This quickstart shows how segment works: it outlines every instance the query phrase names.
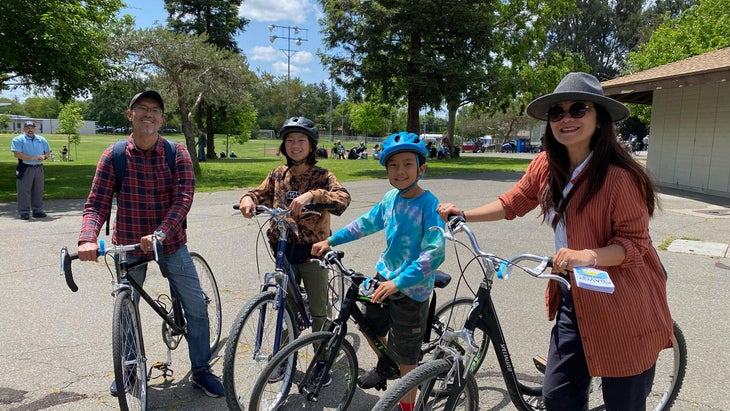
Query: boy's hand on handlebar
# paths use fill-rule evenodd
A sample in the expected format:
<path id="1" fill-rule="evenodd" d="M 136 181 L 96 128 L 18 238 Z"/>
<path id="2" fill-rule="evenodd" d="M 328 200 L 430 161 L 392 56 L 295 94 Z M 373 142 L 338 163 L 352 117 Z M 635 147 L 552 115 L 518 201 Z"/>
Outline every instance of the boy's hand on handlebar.
<path id="1" fill-rule="evenodd" d="M 311 251 L 312 255 L 319 257 L 321 257 L 331 248 L 328 240 L 324 240 L 313 244 L 312 247 Z"/>
<path id="2" fill-rule="evenodd" d="M 78 245 L 77 253 L 80 261 L 98 261 L 98 253 L 99 247 L 96 242 L 85 242 Z"/>
<path id="3" fill-rule="evenodd" d="M 255 215 L 256 209 L 255 203 L 252 198 L 248 196 L 245 196 L 240 199 L 239 208 L 242 215 L 247 218 L 251 218 Z"/>
<path id="4" fill-rule="evenodd" d="M 399 291 L 392 280 L 381 282 L 374 292 L 371 297 L 371 302 L 376 303 L 381 303 L 389 296 L 398 292 Z"/>

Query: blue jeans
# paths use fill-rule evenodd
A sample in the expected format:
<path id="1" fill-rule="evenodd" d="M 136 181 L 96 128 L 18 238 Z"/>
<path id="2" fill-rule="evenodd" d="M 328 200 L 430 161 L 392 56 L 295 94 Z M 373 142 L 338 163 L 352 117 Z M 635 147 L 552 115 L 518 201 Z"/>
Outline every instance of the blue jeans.
<path id="1" fill-rule="evenodd" d="M 182 304 L 187 324 L 187 330 L 186 337 L 188 345 L 192 374 L 210 370 L 209 362 L 211 358 L 209 321 L 208 314 L 197 273 L 187 247 L 183 246 L 172 254 L 164 256 L 159 262 L 160 270 L 167 278 L 172 288 L 180 300 Z M 129 273 L 135 281 L 142 285 L 146 277 L 147 264 L 130 270 Z M 140 258 L 130 257 L 127 261 L 132 262 Z M 137 295 L 135 301 L 140 300 Z"/>

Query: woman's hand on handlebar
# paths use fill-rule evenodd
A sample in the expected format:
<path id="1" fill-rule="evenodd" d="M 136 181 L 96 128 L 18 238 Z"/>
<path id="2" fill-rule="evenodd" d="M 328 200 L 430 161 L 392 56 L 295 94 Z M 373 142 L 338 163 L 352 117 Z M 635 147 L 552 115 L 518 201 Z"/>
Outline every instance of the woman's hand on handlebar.
<path id="1" fill-rule="evenodd" d="M 446 222 L 448 222 L 451 215 L 463 215 L 463 211 L 455 205 L 451 203 L 442 203 L 437 207 L 437 211 L 440 217 Z"/>
<path id="2" fill-rule="evenodd" d="M 384 301 L 388 297 L 393 294 L 397 293 L 399 291 L 392 280 L 388 280 L 390 281 L 381 282 L 373 293 L 371 297 L 371 302 L 376 303 L 380 303 Z"/>
<path id="3" fill-rule="evenodd" d="M 243 196 L 240 201 L 239 206 L 240 211 L 243 216 L 247 218 L 253 218 L 256 213 L 256 208 L 255 204 L 253 200 L 250 196 Z"/>
<path id="4" fill-rule="evenodd" d="M 313 244 L 312 247 L 311 251 L 312 255 L 319 257 L 321 257 L 331 248 L 328 240 L 324 240 Z"/>
<path id="5" fill-rule="evenodd" d="M 99 247 L 96 242 L 85 242 L 78 245 L 77 253 L 80 261 L 98 261 L 98 253 Z"/>

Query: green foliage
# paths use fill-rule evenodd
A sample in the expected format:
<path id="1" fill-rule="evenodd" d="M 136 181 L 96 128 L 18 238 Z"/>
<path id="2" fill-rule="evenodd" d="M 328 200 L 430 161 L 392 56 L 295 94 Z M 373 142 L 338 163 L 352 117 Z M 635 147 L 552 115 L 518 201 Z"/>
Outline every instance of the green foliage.
<path id="1" fill-rule="evenodd" d="M 381 136 L 386 132 L 388 113 L 388 108 L 384 105 L 367 101 L 365 102 L 355 103 L 350 106 L 349 116 L 353 129 L 368 136 L 374 135 Z"/>
<path id="2" fill-rule="evenodd" d="M 201 164 L 202 169 L 196 180 L 196 191 L 203 192 L 226 190 L 241 190 L 258 186 L 272 168 L 285 163 L 283 157 L 275 155 L 280 140 L 262 139 L 249 141 L 244 144 L 231 140 L 229 150 L 237 152 L 238 159 L 211 159 Z M 72 162 L 50 162 L 46 164 L 45 199 L 60 199 L 64 198 L 83 199 L 88 195 L 97 162 L 103 150 L 116 140 L 115 136 L 93 135 L 83 135 L 84 144 L 78 146 Z M 520 172 L 525 170 L 530 160 L 510 157 L 500 158 L 481 156 L 468 156 L 458 160 L 428 161 L 426 178 L 458 174 L 481 173 L 493 171 L 512 172 Z M 323 159 L 318 161 L 318 165 L 330 170 L 343 182 L 370 179 L 383 179 L 383 184 L 388 185 L 384 168 L 376 160 L 345 160 Z M 0 201 L 15 201 L 16 197 L 15 180 L 10 178 L 0 179 Z M 9 152 L 0 153 L 0 175 L 12 175 L 16 162 Z M 45 135 L 55 152 L 67 140 L 65 135 Z M 180 142 L 184 136 L 178 135 L 166 136 Z M 217 139 L 225 139 L 225 136 L 217 135 Z"/>
<path id="3" fill-rule="evenodd" d="M 9 116 L 5 114 L 0 114 L 0 130 L 6 130 L 9 128 L 10 122 L 11 120 Z"/>
<path id="4" fill-rule="evenodd" d="M 167 21 L 170 28 L 173 32 L 195 35 L 207 34 L 209 43 L 236 53 L 240 52 L 234 37 L 237 33 L 243 31 L 249 20 L 239 15 L 239 7 L 242 3 L 241 0 L 165 0 L 165 8 L 169 14 Z"/>
<path id="5" fill-rule="evenodd" d="M 84 119 L 97 121 L 97 125 L 119 127 L 128 125 L 129 121 L 125 113 L 131 97 L 142 90 L 149 88 L 141 79 L 133 77 L 113 79 L 106 82 L 94 92 L 93 96 L 84 114 Z"/>
<path id="6" fill-rule="evenodd" d="M 27 116 L 35 118 L 57 118 L 61 108 L 61 103 L 57 99 L 49 97 L 28 97 L 24 103 L 24 110 Z"/>
<path id="7" fill-rule="evenodd" d="M 106 80 L 113 68 L 106 49 L 109 35 L 113 27 L 117 25 L 116 14 L 122 6 L 122 0 L 99 0 L 89 1 L 49 0 L 39 1 L 17 0 L 3 0 L 0 4 L 0 15 L 4 19 L 0 37 L 0 87 L 11 85 L 32 86 L 41 89 L 52 90 L 61 101 L 66 102 Z"/>
<path id="8" fill-rule="evenodd" d="M 730 0 L 700 0 L 698 4 L 682 12 L 678 17 L 673 19 L 668 17 L 653 33 L 649 42 L 642 46 L 635 52 L 629 53 L 628 62 L 631 71 L 636 72 L 726 47 L 730 45 Z"/>
<path id="9" fill-rule="evenodd" d="M 197 128 L 192 119 L 203 101 L 210 107 L 252 107 L 250 95 L 247 91 L 254 82 L 256 77 L 248 70 L 248 64 L 243 56 L 217 47 L 208 43 L 206 34 L 195 36 L 184 34 L 176 34 L 163 28 L 158 28 L 134 31 L 118 38 L 117 47 L 128 51 L 130 60 L 142 67 L 165 99 L 167 114 L 177 109 L 181 120 L 187 148 L 191 152 L 196 152 L 195 147 Z M 197 161 L 197 156 L 192 156 L 197 174 L 200 170 Z"/>
<path id="10" fill-rule="evenodd" d="M 78 129 L 84 124 L 83 119 L 82 110 L 79 103 L 74 102 L 63 105 L 58 116 L 59 126 L 57 132 L 61 134 L 74 135 L 78 135 Z"/>

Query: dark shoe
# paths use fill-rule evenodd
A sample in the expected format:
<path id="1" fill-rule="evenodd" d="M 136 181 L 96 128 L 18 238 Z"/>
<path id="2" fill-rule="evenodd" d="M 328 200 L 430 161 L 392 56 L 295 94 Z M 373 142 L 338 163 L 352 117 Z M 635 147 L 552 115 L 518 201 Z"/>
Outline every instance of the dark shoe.
<path id="1" fill-rule="evenodd" d="M 44 212 L 40 212 L 36 213 L 33 213 L 33 217 L 36 218 L 43 218 L 47 217 L 47 214 Z"/>
<path id="2" fill-rule="evenodd" d="M 376 367 L 370 370 L 369 372 L 358 378 L 357 385 L 362 389 L 366 389 L 375 388 L 379 390 L 386 390 L 386 383 L 388 379 L 395 379 L 399 377 L 394 370 L 390 369 L 382 359 L 379 359 Z"/>
<path id="3" fill-rule="evenodd" d="M 23 220 L 29 220 L 30 216 L 29 214 L 20 214 L 20 218 Z"/>
<path id="4" fill-rule="evenodd" d="M 124 392 L 128 392 L 130 387 L 134 386 L 136 382 L 136 374 L 133 369 L 128 371 L 126 381 L 125 380 Z M 115 379 L 110 386 L 110 393 L 113 397 L 117 397 L 118 393 L 117 385 Z"/>
<path id="5" fill-rule="evenodd" d="M 194 374 L 191 380 L 194 388 L 201 389 L 207 396 L 215 398 L 224 396 L 223 386 L 220 379 L 209 371 L 205 371 Z"/>
<path id="6" fill-rule="evenodd" d="M 315 384 L 322 380 L 322 387 L 328 387 L 332 382 L 332 375 L 331 370 L 325 374 L 324 370 L 325 366 L 325 361 L 318 361 L 315 368 L 315 375 L 313 380 Z"/>
<path id="7" fill-rule="evenodd" d="M 281 381 L 284 377 L 286 373 L 288 366 L 288 360 L 284 360 L 286 361 L 281 362 L 278 367 L 269 377 L 268 382 L 271 383 L 275 383 Z"/>

